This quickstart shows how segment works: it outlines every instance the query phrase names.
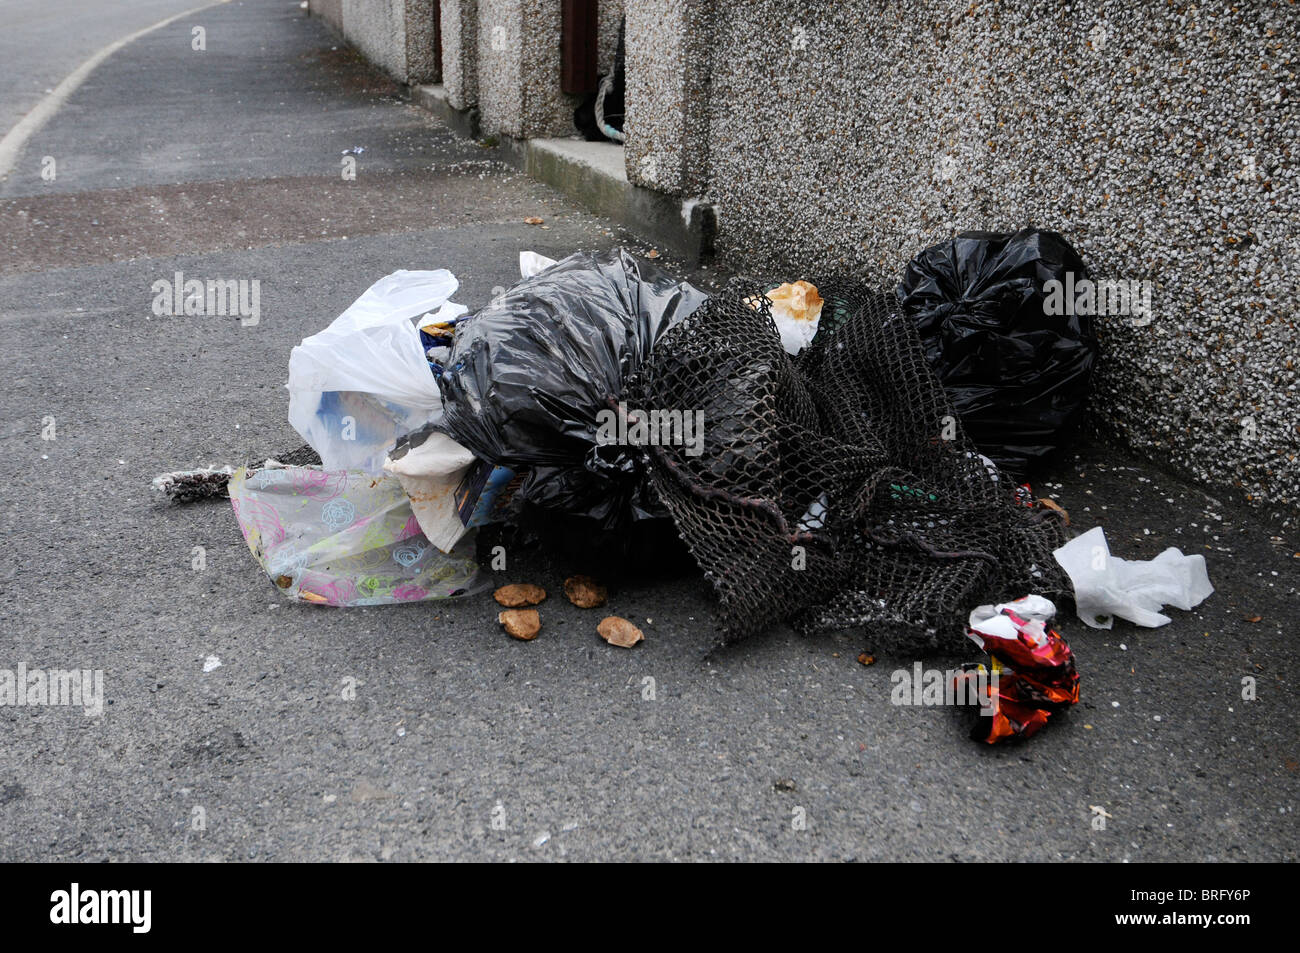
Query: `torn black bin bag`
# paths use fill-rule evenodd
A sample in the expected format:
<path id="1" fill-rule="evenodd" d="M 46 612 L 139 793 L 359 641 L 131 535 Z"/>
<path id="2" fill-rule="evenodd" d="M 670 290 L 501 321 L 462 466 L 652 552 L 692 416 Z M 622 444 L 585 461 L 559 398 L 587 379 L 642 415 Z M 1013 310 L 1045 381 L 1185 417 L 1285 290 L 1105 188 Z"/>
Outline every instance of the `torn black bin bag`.
<path id="1" fill-rule="evenodd" d="M 444 430 L 482 459 L 527 475 L 514 497 L 518 510 L 530 506 L 592 519 L 607 530 L 625 527 L 631 519 L 662 515 L 652 498 L 642 469 L 643 447 L 598 441 L 602 423 L 617 412 L 628 379 L 640 369 L 663 333 L 706 301 L 704 292 L 619 249 L 599 254 L 577 253 L 518 283 L 458 328 L 450 360 L 439 380 L 445 407 Z"/>
<path id="2" fill-rule="evenodd" d="M 1028 465 L 1053 451 L 1083 411 L 1097 349 L 1090 316 L 1072 314 L 1073 308 L 1046 308 L 1045 283 L 1053 279 L 1071 287 L 1089 274 L 1075 249 L 1056 232 L 1027 228 L 1013 234 L 972 231 L 922 251 L 908 266 L 898 290 L 901 306 L 917 327 L 929 362 L 951 400 L 968 436 L 978 449 L 1014 475 L 1023 475 Z"/>

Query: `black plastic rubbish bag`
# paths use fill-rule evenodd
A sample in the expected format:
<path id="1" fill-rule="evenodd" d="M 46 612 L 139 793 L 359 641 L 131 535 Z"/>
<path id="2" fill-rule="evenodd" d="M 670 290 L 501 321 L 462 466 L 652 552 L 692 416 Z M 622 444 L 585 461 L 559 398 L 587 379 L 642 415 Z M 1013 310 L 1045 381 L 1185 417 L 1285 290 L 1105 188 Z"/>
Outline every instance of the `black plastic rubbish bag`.
<path id="1" fill-rule="evenodd" d="M 708 298 L 703 292 L 620 249 L 599 254 L 577 253 L 518 283 L 458 328 L 452 354 L 439 381 L 445 406 L 444 430 L 478 457 L 525 475 L 514 497 L 517 510 L 528 505 L 594 519 L 607 530 L 625 526 L 630 519 L 664 515 L 649 494 L 639 447 L 598 442 L 601 425 L 617 409 L 628 379 L 640 369 L 663 332 L 693 312 Z"/>
<path id="2" fill-rule="evenodd" d="M 1097 348 L 1089 315 L 1047 312 L 1044 284 L 1053 279 L 1070 288 L 1088 274 L 1076 250 L 1056 232 L 1027 228 L 1013 234 L 972 231 L 922 251 L 908 266 L 898 290 L 901 306 L 917 327 L 929 362 L 954 405 L 965 430 L 978 449 L 1014 475 L 1022 475 L 1029 464 L 1056 449 L 1059 436 L 1074 424 L 1085 403 Z"/>

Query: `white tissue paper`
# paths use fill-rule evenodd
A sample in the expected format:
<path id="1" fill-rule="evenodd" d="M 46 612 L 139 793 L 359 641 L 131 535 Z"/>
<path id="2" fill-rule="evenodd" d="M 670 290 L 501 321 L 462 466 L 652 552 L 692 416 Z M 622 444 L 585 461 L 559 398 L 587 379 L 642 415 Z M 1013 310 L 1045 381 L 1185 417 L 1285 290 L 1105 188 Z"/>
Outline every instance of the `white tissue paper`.
<path id="1" fill-rule="evenodd" d="M 1168 604 L 1189 611 L 1215 591 L 1208 578 L 1204 556 L 1184 555 L 1178 548 L 1170 547 L 1151 560 L 1127 560 L 1111 555 L 1102 527 L 1095 527 L 1053 552 L 1073 583 L 1078 616 L 1090 627 L 1110 629 L 1116 616 L 1141 626 L 1155 627 L 1167 624 L 1172 619 L 1158 611 Z"/>

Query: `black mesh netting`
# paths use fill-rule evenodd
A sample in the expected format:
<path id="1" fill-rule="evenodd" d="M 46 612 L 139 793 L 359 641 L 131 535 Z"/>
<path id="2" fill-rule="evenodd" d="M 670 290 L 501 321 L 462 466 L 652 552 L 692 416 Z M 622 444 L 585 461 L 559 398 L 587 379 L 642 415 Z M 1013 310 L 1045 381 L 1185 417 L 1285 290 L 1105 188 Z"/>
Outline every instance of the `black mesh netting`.
<path id="1" fill-rule="evenodd" d="M 957 631 L 973 606 L 1032 593 L 1068 594 L 1068 582 L 1051 554 L 1065 540 L 1058 514 L 1017 501 L 1012 481 L 979 456 L 964 434 L 943 389 L 928 366 L 916 330 L 898 313 L 896 300 L 849 280 L 814 281 L 825 301 L 821 335 L 795 359 L 783 352 L 762 286 L 737 280 L 665 334 L 626 392 L 629 407 L 703 413 L 703 445 L 647 446 L 648 477 L 691 552 L 719 594 L 723 640 L 727 642 L 785 620 L 802 631 L 868 625 L 934 644 Z"/>

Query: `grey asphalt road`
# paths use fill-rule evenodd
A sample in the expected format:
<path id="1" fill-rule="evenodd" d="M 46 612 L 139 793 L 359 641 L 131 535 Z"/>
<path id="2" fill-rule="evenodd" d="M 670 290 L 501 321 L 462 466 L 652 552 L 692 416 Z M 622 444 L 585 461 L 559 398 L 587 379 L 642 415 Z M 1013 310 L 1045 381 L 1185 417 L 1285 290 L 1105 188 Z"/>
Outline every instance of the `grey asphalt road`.
<path id="1" fill-rule="evenodd" d="M 287 353 L 379 277 L 398 268 L 449 267 L 463 280 L 459 300 L 474 308 L 515 277 L 520 249 L 553 255 L 638 241 L 455 139 L 287 0 L 244 0 L 205 13 L 209 50 L 192 52 L 184 19 L 114 54 L 32 141 L 0 195 L 0 526 L 0 669 L 101 668 L 107 705 L 99 718 L 66 707 L 0 707 L 0 860 L 155 860 L 699 859 L 804 860 L 1298 860 L 1295 806 L 1300 775 L 1294 634 L 1300 542 L 1280 516 L 1186 484 L 1098 440 L 1064 456 L 1036 486 L 1068 508 L 1078 529 L 1104 524 L 1116 555 L 1147 559 L 1169 544 L 1206 555 L 1217 594 L 1162 629 L 1089 630 L 1069 615 L 1060 625 L 1079 659 L 1083 702 L 1027 744 L 988 749 L 967 739 L 968 719 L 947 709 L 891 706 L 891 672 L 913 666 L 867 630 L 801 639 L 783 627 L 706 657 L 716 638 L 704 583 L 694 571 L 611 579 L 611 608 L 643 627 L 647 640 L 632 652 L 609 648 L 594 633 L 594 617 L 556 597 L 570 565 L 552 555 L 524 554 L 497 577 L 547 586 L 541 637 L 525 644 L 501 634 L 491 598 L 342 611 L 284 602 L 251 557 L 225 502 L 182 507 L 157 500 L 147 485 L 155 472 L 257 456 L 300 443 L 285 420 Z M 196 276 L 260 280 L 261 323 L 151 315 L 151 283 L 179 271 Z M 363 146 L 355 183 L 339 177 L 341 151 Z M 925 665 L 945 669 L 973 656 L 957 646 Z M 58 157 L 58 178 L 39 178 L 42 155 Z"/>
<path id="2" fill-rule="evenodd" d="M 104 47 L 171 16 L 202 6 L 204 0 L 0 0 L 0 20 L 5 26 L 0 32 L 0 136 L 79 64 Z"/>

